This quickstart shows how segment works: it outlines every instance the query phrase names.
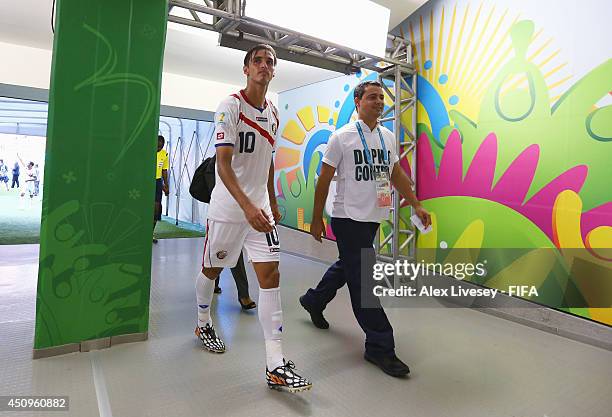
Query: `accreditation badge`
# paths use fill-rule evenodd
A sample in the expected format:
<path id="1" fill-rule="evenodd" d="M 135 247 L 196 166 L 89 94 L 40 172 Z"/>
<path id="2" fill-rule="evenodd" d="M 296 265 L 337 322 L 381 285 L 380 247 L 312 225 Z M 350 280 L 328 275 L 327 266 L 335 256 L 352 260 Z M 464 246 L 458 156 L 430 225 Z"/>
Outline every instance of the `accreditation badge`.
<path id="1" fill-rule="evenodd" d="M 384 171 L 374 173 L 374 178 L 376 186 L 377 202 L 377 208 L 391 208 L 392 202 L 391 184 L 390 183 L 389 173 Z"/>

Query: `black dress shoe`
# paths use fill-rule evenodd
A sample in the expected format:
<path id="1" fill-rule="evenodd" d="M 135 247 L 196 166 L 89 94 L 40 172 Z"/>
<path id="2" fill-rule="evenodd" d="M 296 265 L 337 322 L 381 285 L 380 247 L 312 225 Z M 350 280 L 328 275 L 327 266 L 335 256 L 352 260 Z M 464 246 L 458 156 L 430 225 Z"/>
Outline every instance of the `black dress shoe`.
<path id="1" fill-rule="evenodd" d="M 322 310 L 317 310 L 307 305 L 304 301 L 304 295 L 299 298 L 299 301 L 302 306 L 310 315 L 312 323 L 319 329 L 329 329 L 329 324 L 322 314 Z"/>
<path id="2" fill-rule="evenodd" d="M 382 357 L 378 357 L 370 355 L 366 352 L 364 355 L 364 359 L 374 364 L 380 368 L 385 373 L 394 377 L 400 377 L 408 375 L 410 371 L 409 367 L 404 363 L 394 354 L 390 356 Z"/>

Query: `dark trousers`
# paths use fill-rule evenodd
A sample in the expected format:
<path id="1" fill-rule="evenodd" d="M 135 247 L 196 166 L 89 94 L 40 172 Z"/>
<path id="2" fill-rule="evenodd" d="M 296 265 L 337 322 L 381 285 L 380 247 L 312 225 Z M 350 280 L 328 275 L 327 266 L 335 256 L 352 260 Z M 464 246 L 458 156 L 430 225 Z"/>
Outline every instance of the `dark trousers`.
<path id="1" fill-rule="evenodd" d="M 15 188 L 15 185 L 18 189 L 20 185 L 19 180 L 19 175 L 13 175 L 12 180 L 11 188 Z"/>
<path id="2" fill-rule="evenodd" d="M 375 306 L 375 308 L 362 308 L 362 283 L 361 278 L 362 256 L 362 248 L 374 252 L 373 243 L 379 223 L 372 223 L 360 222 L 344 218 L 332 218 L 330 224 L 335 235 L 339 253 L 339 260 L 328 269 L 315 289 L 309 289 L 302 300 L 308 305 L 314 308 L 323 310 L 326 306 L 335 296 L 338 289 L 347 284 L 349 291 L 353 312 L 359 324 L 366 336 L 365 349 L 368 354 L 379 357 L 394 355 L 394 343 L 393 330 L 379 301 L 369 290 L 371 279 L 365 284 L 369 287 L 363 293 L 363 297 L 368 297 L 368 307 Z M 365 265 L 368 271 L 372 270 L 372 265 Z"/>
<path id="3" fill-rule="evenodd" d="M 239 258 L 235 267 L 231 268 L 231 272 L 235 281 L 239 298 L 246 298 L 250 297 L 249 292 L 248 281 L 244 263 L 242 252 Z M 216 279 L 216 285 L 218 286 L 219 282 L 219 278 Z"/>

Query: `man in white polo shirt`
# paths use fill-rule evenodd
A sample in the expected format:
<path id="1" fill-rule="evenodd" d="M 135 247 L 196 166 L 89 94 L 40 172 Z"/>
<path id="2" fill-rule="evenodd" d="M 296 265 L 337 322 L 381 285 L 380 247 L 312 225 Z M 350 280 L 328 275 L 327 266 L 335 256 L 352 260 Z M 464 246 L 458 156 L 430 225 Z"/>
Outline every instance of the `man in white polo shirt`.
<path id="1" fill-rule="evenodd" d="M 337 173 L 337 191 L 332 212 L 331 226 L 336 238 L 340 259 L 329 268 L 316 288 L 308 290 L 300 299 L 301 304 L 310 314 L 313 325 L 326 330 L 329 326 L 322 313 L 326 306 L 335 296 L 338 289 L 347 284 L 355 317 L 366 335 L 364 358 L 381 368 L 385 373 L 397 377 L 406 375 L 411 371 L 395 354 L 393 330 L 379 301 L 373 296 L 367 300 L 377 308 L 363 308 L 361 277 L 362 249 L 373 250 L 373 242 L 381 220 L 388 218 L 391 201 L 391 185 L 397 188 L 414 208 L 417 215 L 426 226 L 431 223 L 430 215 L 420 204 L 411 189 L 411 181 L 399 165 L 394 134 L 379 124 L 378 120 L 384 108 L 384 94 L 381 84 L 375 81 L 364 81 L 355 88 L 354 97 L 359 120 L 346 125 L 332 134 L 328 142 L 316 188 L 311 229 L 312 236 L 319 242 L 324 231 L 322 215 L 332 177 Z"/>

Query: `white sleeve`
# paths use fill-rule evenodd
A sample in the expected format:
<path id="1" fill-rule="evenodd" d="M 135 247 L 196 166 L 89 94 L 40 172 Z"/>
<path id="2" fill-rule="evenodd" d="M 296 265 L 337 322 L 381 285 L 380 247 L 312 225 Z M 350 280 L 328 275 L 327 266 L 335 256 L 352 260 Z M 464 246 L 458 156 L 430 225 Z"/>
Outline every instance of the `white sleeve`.
<path id="1" fill-rule="evenodd" d="M 231 96 L 220 103 L 215 114 L 215 130 L 213 138 L 214 139 L 215 147 L 222 146 L 234 146 L 237 139 L 237 127 L 239 115 L 239 100 Z"/>
<path id="2" fill-rule="evenodd" d="M 334 132 L 330 137 L 327 144 L 327 148 L 324 154 L 322 161 L 327 164 L 335 168 L 337 168 L 340 163 L 342 159 L 343 154 L 342 149 L 338 135 Z"/>

